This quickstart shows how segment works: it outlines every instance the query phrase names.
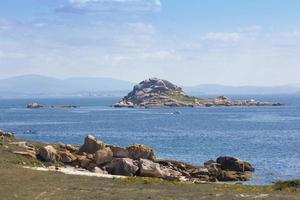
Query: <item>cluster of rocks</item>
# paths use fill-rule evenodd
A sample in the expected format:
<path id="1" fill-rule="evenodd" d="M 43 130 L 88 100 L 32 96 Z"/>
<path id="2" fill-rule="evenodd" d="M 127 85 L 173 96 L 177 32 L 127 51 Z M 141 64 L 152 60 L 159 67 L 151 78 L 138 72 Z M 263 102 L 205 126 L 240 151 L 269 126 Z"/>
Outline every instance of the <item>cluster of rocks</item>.
<path id="1" fill-rule="evenodd" d="M 0 130 L 0 138 L 1 140 L 5 138 L 5 137 L 8 138 L 15 138 L 15 133 L 13 132 L 6 132 L 2 130 Z"/>
<path id="2" fill-rule="evenodd" d="M 283 105 L 279 103 L 265 102 L 260 102 L 253 99 L 249 100 L 231 100 L 227 97 L 221 96 L 215 99 L 204 99 L 188 96 L 181 88 L 170 82 L 166 80 L 155 78 L 151 78 L 143 81 L 134 87 L 132 91 L 119 102 L 113 105 L 114 107 L 121 108 L 128 108 L 143 107 L 147 108 L 156 107 L 199 107 L 204 106 L 208 107 L 213 106 L 280 106 Z"/>
<path id="3" fill-rule="evenodd" d="M 260 102 L 255 100 L 256 99 L 244 100 L 232 100 L 225 96 L 220 96 L 215 99 L 204 102 L 204 105 L 202 100 L 202 105 L 205 106 L 209 107 L 210 106 L 280 106 L 284 105 L 280 103 L 264 102 Z M 201 106 L 201 101 L 200 104 Z"/>
<path id="4" fill-rule="evenodd" d="M 139 143 L 125 148 L 107 144 L 100 140 L 98 140 L 93 136 L 89 135 L 84 139 L 84 144 L 80 147 L 62 143 L 50 145 L 33 145 L 26 142 L 14 142 L 10 143 L 23 148 L 23 151 L 14 151 L 13 153 L 34 158 L 46 163 L 60 163 L 66 166 L 72 166 L 79 169 L 84 169 L 96 173 L 115 175 L 128 176 L 153 177 L 168 180 L 175 180 L 186 181 L 195 183 L 225 181 L 245 181 L 251 179 L 251 174 L 254 170 L 253 166 L 249 163 L 233 157 L 220 157 L 216 160 L 211 160 L 204 163 L 204 166 L 196 166 L 188 163 L 170 160 L 163 160 L 157 159 L 155 150 Z M 15 137 L 12 135 L 4 132 L 0 132 L 0 137 Z"/>
<path id="5" fill-rule="evenodd" d="M 29 104 L 25 107 L 32 109 L 45 108 L 78 108 L 78 106 L 72 105 L 55 105 L 47 106 L 40 104 L 36 102 L 34 102 Z"/>

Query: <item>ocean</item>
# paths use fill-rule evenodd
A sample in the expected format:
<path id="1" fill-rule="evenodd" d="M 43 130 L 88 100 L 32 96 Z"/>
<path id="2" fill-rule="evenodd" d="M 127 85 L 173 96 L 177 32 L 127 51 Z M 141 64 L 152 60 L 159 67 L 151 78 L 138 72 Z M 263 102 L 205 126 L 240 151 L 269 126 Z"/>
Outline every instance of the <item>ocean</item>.
<path id="1" fill-rule="evenodd" d="M 109 106 L 121 98 L 59 98 L 37 99 L 0 99 L 0 129 L 16 132 L 19 138 L 51 143 L 56 142 L 62 142 L 77 145 L 82 144 L 85 136 L 91 134 L 107 143 L 124 146 L 136 143 L 146 144 L 156 150 L 159 158 L 175 159 L 201 165 L 204 161 L 215 159 L 219 156 L 234 156 L 250 162 L 256 167 L 255 178 L 246 184 L 266 185 L 278 180 L 283 180 L 295 178 L 300 178 L 300 95 L 273 95 L 257 96 L 228 96 L 235 99 L 255 98 L 260 101 L 284 102 L 285 106 L 277 107 L 225 107 L 191 108 L 138 109 L 116 109 Z M 37 102 L 47 105 L 64 105 L 69 104 L 81 106 L 80 108 L 70 109 L 26 109 L 26 105 L 32 102 Z M 178 110 L 182 114 L 173 114 Z M 28 134 L 28 130 L 33 132 L 36 134 Z"/>

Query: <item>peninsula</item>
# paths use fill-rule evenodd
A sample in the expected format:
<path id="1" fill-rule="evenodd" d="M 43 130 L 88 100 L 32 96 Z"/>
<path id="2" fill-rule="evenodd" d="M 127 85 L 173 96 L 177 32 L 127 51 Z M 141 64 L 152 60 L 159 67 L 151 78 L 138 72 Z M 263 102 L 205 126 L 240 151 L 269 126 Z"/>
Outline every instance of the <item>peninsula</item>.
<path id="1" fill-rule="evenodd" d="M 225 96 L 220 96 L 215 99 L 204 99 L 187 95 L 182 88 L 166 80 L 155 78 L 149 78 L 134 86 L 133 90 L 119 102 L 113 105 L 114 107 L 119 108 L 138 108 L 142 107 L 146 108 L 161 107 L 200 107 L 207 106 L 205 107 L 218 106 L 279 106 L 284 105 L 280 103 L 266 102 L 259 102 L 254 99 L 244 100 L 232 100 Z"/>

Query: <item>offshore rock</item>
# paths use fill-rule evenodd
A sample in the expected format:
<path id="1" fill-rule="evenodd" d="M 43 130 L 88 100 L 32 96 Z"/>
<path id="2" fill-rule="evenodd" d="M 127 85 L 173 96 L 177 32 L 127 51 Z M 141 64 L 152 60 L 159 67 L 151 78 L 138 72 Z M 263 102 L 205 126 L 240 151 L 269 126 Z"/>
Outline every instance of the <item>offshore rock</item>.
<path id="1" fill-rule="evenodd" d="M 113 105 L 114 107 L 119 108 L 140 108 L 138 107 L 147 108 L 174 107 L 200 107 L 204 106 L 208 107 L 215 106 L 281 106 L 284 105 L 280 103 L 264 102 L 260 102 L 253 99 L 247 100 L 232 100 L 225 96 L 220 96 L 215 99 L 205 99 L 189 96 L 184 92 L 182 88 L 166 80 L 155 78 L 150 78 L 145 80 L 134 86 L 133 90 L 119 102 Z"/>

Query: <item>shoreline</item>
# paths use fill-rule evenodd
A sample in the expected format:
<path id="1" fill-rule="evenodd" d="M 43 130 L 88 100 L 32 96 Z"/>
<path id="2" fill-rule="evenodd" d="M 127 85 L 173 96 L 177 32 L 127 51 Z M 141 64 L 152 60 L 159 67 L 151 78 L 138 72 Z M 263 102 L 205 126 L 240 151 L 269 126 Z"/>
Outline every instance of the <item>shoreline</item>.
<path id="1" fill-rule="evenodd" d="M 255 169 L 250 163 L 237 158 L 226 156 L 220 156 L 215 160 L 211 160 L 204 162 L 203 166 L 197 166 L 189 163 L 173 160 L 161 160 L 157 159 L 156 151 L 153 149 L 142 144 L 131 145 L 126 148 L 120 147 L 105 143 L 97 139 L 93 136 L 89 135 L 84 139 L 84 144 L 80 146 L 76 146 L 61 143 L 57 144 L 48 144 L 24 141 L 21 141 L 16 138 L 14 133 L 0 131 L 0 135 L 2 143 L 17 147 L 17 150 L 11 150 L 12 153 L 33 158 L 43 166 L 72 167 L 74 174 L 80 170 L 87 172 L 100 173 L 104 175 L 112 175 L 132 177 L 136 176 L 158 178 L 166 180 L 195 183 L 212 182 L 242 182 L 250 180 Z"/>
<path id="2" fill-rule="evenodd" d="M 25 149 L 32 148 L 30 144 L 34 146 L 45 145 L 45 144 L 33 141 L 29 142 L 15 139 L 13 134 L 7 134 L 5 141 L 0 140 L 0 175 L 2 184 L 0 188 L 0 199 L 48 199 L 52 200 L 63 199 L 69 199 L 76 196 L 79 199 L 89 199 L 93 200 L 100 199 L 112 200 L 119 199 L 168 199 L 172 200 L 179 199 L 199 200 L 199 197 L 206 199 L 238 199 L 242 198 L 247 199 L 268 199 L 272 200 L 299 199 L 300 193 L 300 180 L 294 180 L 276 183 L 275 185 L 264 186 L 256 185 L 249 185 L 231 182 L 219 182 L 215 183 L 207 182 L 198 182 L 197 184 L 189 182 L 181 182 L 177 180 L 167 180 L 151 177 L 121 176 L 98 174 L 84 170 L 71 167 L 66 167 L 59 163 L 50 163 L 39 160 L 33 155 L 27 152 L 26 154 L 17 154 L 13 152 L 24 152 Z"/>

